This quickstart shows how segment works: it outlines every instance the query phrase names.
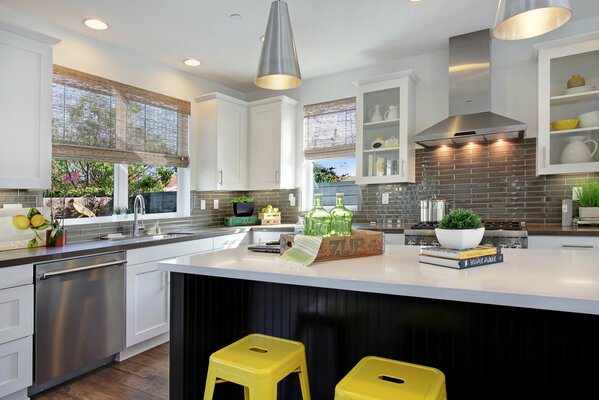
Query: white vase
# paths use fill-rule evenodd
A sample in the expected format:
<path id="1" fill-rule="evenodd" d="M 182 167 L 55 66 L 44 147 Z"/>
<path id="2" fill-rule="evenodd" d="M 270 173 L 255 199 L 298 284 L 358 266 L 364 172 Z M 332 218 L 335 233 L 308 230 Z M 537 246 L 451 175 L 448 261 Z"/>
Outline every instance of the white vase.
<path id="1" fill-rule="evenodd" d="M 374 108 L 371 108 L 368 113 L 369 117 L 369 122 L 376 122 L 383 121 L 383 116 L 381 113 L 380 108 L 381 106 L 377 104 L 378 105 L 374 105 Z"/>
<path id="2" fill-rule="evenodd" d="M 442 246 L 448 248 L 461 250 L 462 249 L 466 249 L 473 248 L 479 245 L 482 240 L 484 234 L 485 228 L 471 229 L 446 229 L 436 228 L 435 232 L 437 239 Z"/>

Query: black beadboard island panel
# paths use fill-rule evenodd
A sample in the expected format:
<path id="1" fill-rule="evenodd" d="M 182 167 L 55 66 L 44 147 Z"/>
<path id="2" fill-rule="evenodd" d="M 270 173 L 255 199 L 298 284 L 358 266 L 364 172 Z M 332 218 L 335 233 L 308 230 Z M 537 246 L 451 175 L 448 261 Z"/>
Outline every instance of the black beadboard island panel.
<path id="1" fill-rule="evenodd" d="M 250 333 L 257 332 L 302 341 L 306 347 L 311 391 L 314 399 L 333 399 L 335 384 L 365 355 L 376 355 L 436 367 L 446 373 L 448 396 L 454 399 L 565 398 L 599 398 L 599 317 L 594 315 L 411 297 L 207 276 L 171 273 L 171 347 L 170 400 L 202 399 L 209 354 Z M 297 378 L 292 376 L 279 385 L 279 399 L 300 399 Z M 214 399 L 243 399 L 243 393 L 236 385 L 222 384 L 217 386 Z"/>

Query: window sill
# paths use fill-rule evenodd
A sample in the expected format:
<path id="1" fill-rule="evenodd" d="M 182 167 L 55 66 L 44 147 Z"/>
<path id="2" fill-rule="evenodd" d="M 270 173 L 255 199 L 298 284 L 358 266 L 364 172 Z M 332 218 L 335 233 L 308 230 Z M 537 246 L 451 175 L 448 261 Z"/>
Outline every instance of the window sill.
<path id="1" fill-rule="evenodd" d="M 133 222 L 133 214 L 129 214 L 121 216 L 115 216 L 117 215 L 89 218 L 84 218 L 66 219 L 64 223 L 65 227 L 71 226 L 75 226 L 95 224 L 117 222 Z M 166 213 L 146 214 L 142 216 L 145 221 L 152 220 L 174 218 L 183 217 L 182 213 L 173 212 L 175 213 Z"/>

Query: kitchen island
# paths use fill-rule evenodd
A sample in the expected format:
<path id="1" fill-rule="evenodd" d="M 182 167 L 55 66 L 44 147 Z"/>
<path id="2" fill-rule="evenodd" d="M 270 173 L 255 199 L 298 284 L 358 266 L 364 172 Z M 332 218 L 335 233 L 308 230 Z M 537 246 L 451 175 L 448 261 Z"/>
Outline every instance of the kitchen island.
<path id="1" fill-rule="evenodd" d="M 505 250 L 505 263 L 464 270 L 457 270 L 418 263 L 418 247 L 388 246 L 383 256 L 326 262 L 304 268 L 283 264 L 277 255 L 249 252 L 245 247 L 179 258 L 162 263 L 160 267 L 171 272 L 171 399 L 201 398 L 209 354 L 249 333 L 257 332 L 298 340 L 306 345 L 312 394 L 315 399 L 332 399 L 335 385 L 364 355 L 375 355 L 437 367 L 446 373 L 448 394 L 452 398 L 599 398 L 599 339 L 599 252 L 593 251 Z M 287 379 L 280 387 L 280 399 L 297 398 L 297 379 Z M 216 392 L 217 399 L 243 398 L 242 392 L 233 385 L 221 385 Z"/>

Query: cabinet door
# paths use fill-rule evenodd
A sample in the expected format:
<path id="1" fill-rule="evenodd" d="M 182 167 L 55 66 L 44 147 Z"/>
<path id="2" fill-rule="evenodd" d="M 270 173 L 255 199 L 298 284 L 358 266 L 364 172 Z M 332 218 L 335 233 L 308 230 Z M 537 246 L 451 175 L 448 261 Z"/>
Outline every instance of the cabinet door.
<path id="1" fill-rule="evenodd" d="M 32 356 L 33 343 L 32 342 L 32 335 L 27 337 L 6 343 L 0 345 L 0 398 L 16 392 L 26 388 L 32 384 L 33 367 Z"/>
<path id="2" fill-rule="evenodd" d="M 51 113 L 52 55 L 50 46 L 10 32 L 0 30 L 0 93 L 0 132 L 6 144 L 0 148 L 0 188 L 49 188 L 51 169 Z"/>
<path id="3" fill-rule="evenodd" d="M 158 270 L 157 262 L 150 262 L 127 267 L 127 299 L 126 348 L 169 331 L 169 295 L 168 272 Z"/>
<path id="4" fill-rule="evenodd" d="M 528 241 L 528 249 L 544 249 L 567 250 L 590 250 L 599 251 L 599 237 L 579 236 L 529 236 Z"/>
<path id="5" fill-rule="evenodd" d="M 34 296 L 33 289 L 33 285 L 28 285 L 5 289 L 0 290 L 0 343 L 3 343 L 33 334 L 33 300 Z"/>
<path id="6" fill-rule="evenodd" d="M 219 101 L 218 106 L 217 152 L 217 171 L 218 189 L 223 190 L 242 190 L 246 189 L 247 177 L 247 111 L 246 107 L 224 101 Z"/>
<path id="7" fill-rule="evenodd" d="M 254 106 L 250 110 L 250 189 L 255 190 L 260 190 L 275 189 L 279 188 L 281 177 L 281 104 L 274 103 Z"/>

